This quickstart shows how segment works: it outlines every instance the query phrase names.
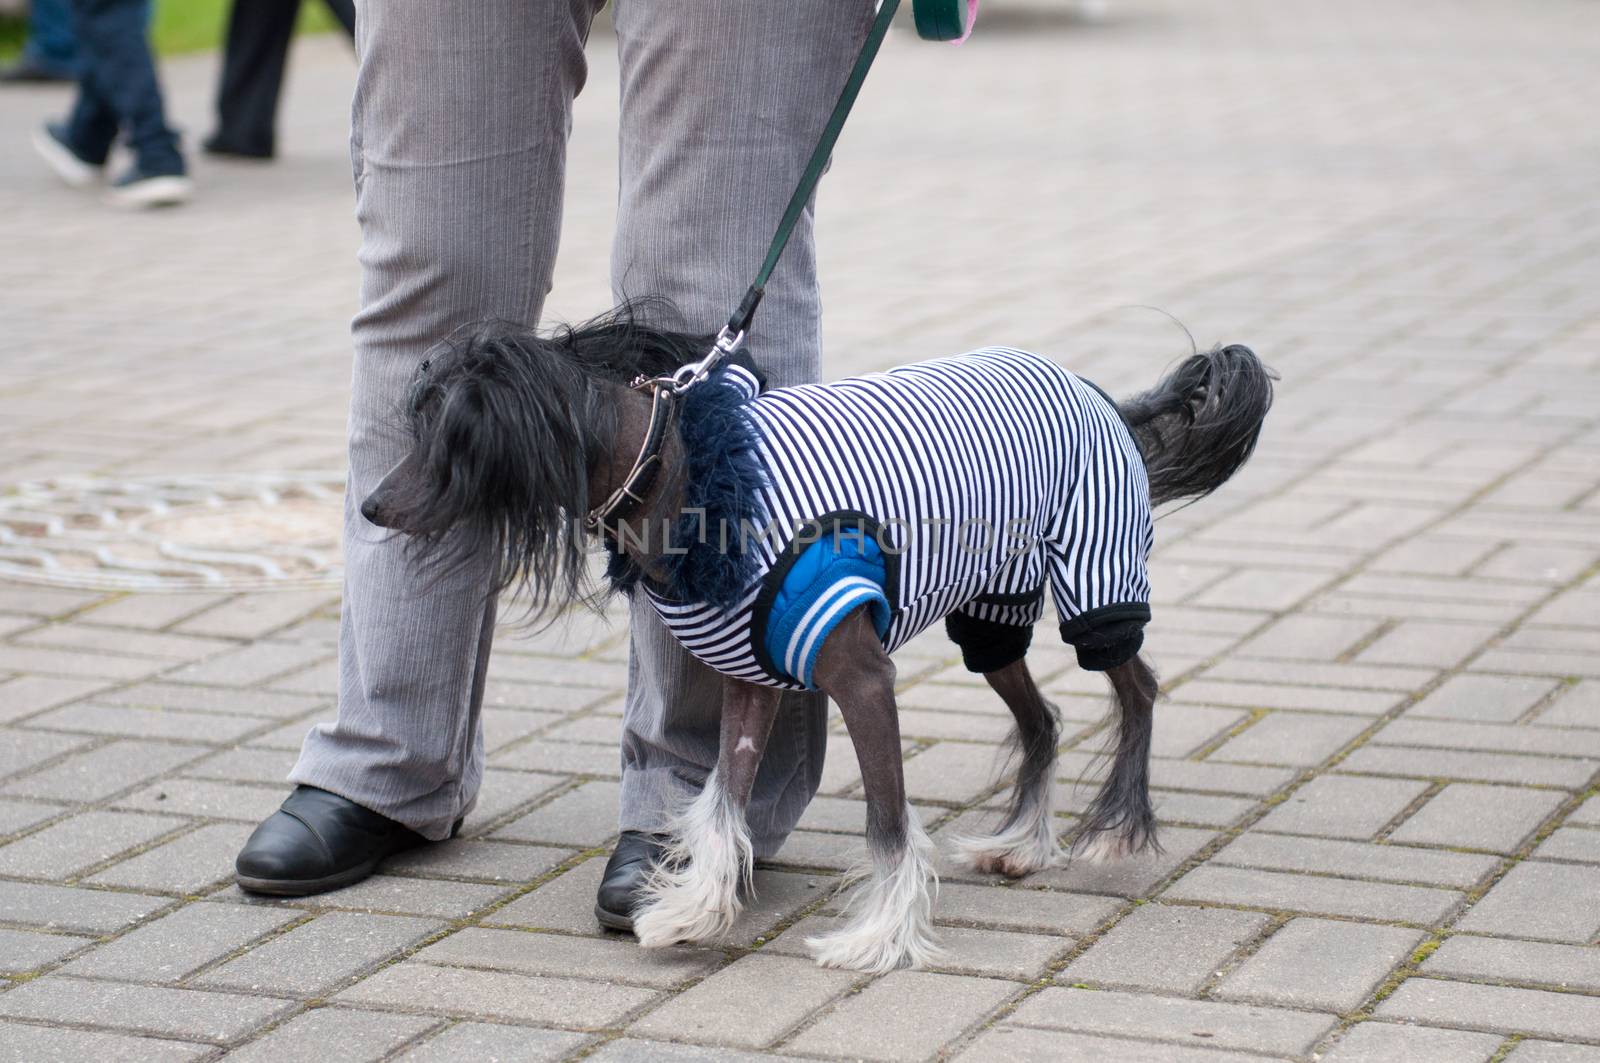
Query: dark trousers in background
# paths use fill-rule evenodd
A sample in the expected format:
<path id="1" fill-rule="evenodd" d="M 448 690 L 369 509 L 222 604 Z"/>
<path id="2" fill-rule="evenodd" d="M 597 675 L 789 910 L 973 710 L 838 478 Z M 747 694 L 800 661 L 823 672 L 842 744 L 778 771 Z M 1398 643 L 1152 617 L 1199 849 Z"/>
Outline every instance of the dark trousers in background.
<path id="1" fill-rule="evenodd" d="M 217 103 L 218 127 L 209 145 L 242 154 L 268 156 L 275 151 L 275 118 L 290 44 L 301 0 L 235 0 L 230 13 L 224 62 Z M 354 34 L 355 12 L 353 0 L 326 0 L 328 8 L 349 34 Z"/>
<path id="2" fill-rule="evenodd" d="M 54 74 L 75 75 L 77 70 L 77 48 L 73 30 L 71 10 L 66 0 L 31 0 L 27 39 L 24 45 L 24 56 Z"/>
<path id="3" fill-rule="evenodd" d="M 147 37 L 149 6 L 146 0 L 72 0 L 73 27 L 79 46 L 78 95 L 69 118 L 67 137 L 73 149 L 86 161 L 103 164 L 120 130 L 138 159 L 138 168 L 146 175 L 183 174 L 185 169 L 176 134 L 166 123 L 161 93 Z"/>

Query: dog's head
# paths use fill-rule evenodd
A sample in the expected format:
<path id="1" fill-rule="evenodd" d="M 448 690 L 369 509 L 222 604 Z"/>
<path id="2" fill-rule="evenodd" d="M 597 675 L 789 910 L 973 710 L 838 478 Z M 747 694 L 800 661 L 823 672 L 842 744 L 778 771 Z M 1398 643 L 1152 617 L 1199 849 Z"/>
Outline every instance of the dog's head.
<path id="1" fill-rule="evenodd" d="M 361 513 L 371 523 L 410 535 L 415 549 L 448 570 L 497 558 L 496 588 L 525 580 L 539 605 L 575 597 L 584 572 L 582 537 L 569 524 L 589 511 L 590 469 L 607 452 L 615 431 L 616 413 L 601 381 L 557 339 L 498 322 L 464 333 L 438 346 L 415 373 L 403 413 L 410 439 L 408 453 L 361 503 Z"/>

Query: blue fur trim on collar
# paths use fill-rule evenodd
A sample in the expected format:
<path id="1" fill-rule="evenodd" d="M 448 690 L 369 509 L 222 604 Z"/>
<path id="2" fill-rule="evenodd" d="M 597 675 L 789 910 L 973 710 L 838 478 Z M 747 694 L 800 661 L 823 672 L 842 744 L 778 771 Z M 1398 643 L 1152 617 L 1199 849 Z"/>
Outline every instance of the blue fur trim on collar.
<path id="1" fill-rule="evenodd" d="M 745 596 L 757 577 L 758 557 L 743 550 L 742 528 L 749 527 L 752 550 L 757 546 L 765 516 L 759 497 L 769 478 L 759 450 L 759 436 L 746 410 L 749 393 L 724 367 L 684 394 L 678 414 L 676 427 L 686 454 L 685 514 L 673 528 L 672 543 L 689 546 L 686 552 L 663 558 L 666 577 L 657 588 L 662 595 L 677 601 L 703 603 L 729 610 Z M 637 566 L 608 542 L 609 560 L 606 574 L 614 589 L 629 593 L 643 575 Z M 725 528 L 726 548 L 721 543 Z"/>

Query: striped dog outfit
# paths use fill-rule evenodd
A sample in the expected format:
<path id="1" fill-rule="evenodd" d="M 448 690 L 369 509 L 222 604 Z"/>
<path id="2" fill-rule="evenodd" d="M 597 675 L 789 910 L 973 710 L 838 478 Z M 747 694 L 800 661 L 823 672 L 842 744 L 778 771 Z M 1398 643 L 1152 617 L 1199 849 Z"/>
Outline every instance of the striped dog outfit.
<path id="1" fill-rule="evenodd" d="M 1038 355 L 1006 348 L 987 349 L 834 382 L 764 391 L 742 366 L 725 367 L 698 388 L 733 388 L 762 474 L 750 506 L 735 518 L 714 509 L 703 516 L 688 554 L 707 550 L 740 567 L 741 584 L 719 602 L 707 602 L 690 582 L 639 583 L 674 636 L 696 657 L 725 675 L 787 689 L 811 689 L 817 655 L 828 634 L 852 611 L 864 605 L 890 653 L 941 618 L 972 671 L 993 671 L 1024 656 L 1048 586 L 1067 642 L 1076 646 L 1082 666 L 1103 671 L 1136 654 L 1150 613 L 1146 564 L 1153 542 L 1148 486 L 1141 454 L 1115 406 L 1099 389 Z M 683 418 L 685 446 L 693 446 L 688 405 Z"/>

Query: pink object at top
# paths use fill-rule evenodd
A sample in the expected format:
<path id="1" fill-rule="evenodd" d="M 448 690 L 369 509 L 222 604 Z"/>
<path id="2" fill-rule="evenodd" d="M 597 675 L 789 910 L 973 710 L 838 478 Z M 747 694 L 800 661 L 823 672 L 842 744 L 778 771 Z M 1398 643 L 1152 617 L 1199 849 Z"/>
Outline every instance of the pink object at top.
<path id="1" fill-rule="evenodd" d="M 951 43 L 958 45 L 964 43 L 971 34 L 977 17 L 980 0 L 967 0 L 968 15 L 966 29 L 962 36 Z"/>

